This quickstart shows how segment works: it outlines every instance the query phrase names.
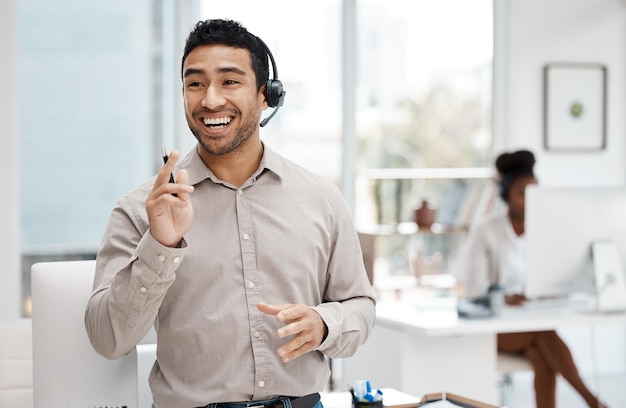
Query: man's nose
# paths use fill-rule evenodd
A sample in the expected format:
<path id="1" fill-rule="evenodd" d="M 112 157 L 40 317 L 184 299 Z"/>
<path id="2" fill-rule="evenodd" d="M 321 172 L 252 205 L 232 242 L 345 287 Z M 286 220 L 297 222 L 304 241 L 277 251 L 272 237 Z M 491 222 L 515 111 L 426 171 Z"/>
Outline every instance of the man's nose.
<path id="1" fill-rule="evenodd" d="M 202 106 L 207 108 L 212 109 L 216 107 L 223 106 L 226 102 L 226 100 L 220 91 L 218 87 L 210 86 L 206 88 L 206 92 L 202 100 Z"/>

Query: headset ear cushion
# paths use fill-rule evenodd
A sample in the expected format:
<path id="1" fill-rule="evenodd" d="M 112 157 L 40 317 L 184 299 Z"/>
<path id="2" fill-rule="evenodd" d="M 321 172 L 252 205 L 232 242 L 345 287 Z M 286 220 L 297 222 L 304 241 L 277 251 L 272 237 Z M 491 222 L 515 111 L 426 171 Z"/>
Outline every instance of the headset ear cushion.
<path id="1" fill-rule="evenodd" d="M 281 106 L 283 102 L 283 97 L 284 93 L 282 84 L 280 80 L 271 79 L 266 82 L 266 87 L 265 94 L 267 103 L 269 107 L 274 107 Z"/>

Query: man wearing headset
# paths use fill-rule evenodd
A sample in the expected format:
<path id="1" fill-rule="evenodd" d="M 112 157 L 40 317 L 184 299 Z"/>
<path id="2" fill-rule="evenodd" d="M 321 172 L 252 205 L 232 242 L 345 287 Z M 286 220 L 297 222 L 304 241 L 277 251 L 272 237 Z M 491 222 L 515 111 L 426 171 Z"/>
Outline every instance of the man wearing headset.
<path id="1" fill-rule="evenodd" d="M 184 407 L 237 408 L 249 407 L 294 408 L 322 407 L 317 393 L 325 388 L 330 375 L 327 358 L 349 357 L 367 340 L 376 318 L 374 294 L 365 271 L 357 235 L 348 206 L 339 190 L 331 183 L 279 156 L 260 140 L 259 129 L 262 110 L 282 105 L 285 92 L 277 78 L 274 59 L 265 44 L 236 22 L 228 20 L 199 21 L 188 37 L 181 62 L 185 113 L 188 125 L 199 143 L 183 158 L 174 150 L 156 176 L 121 199 L 113 209 L 97 257 L 94 290 L 85 312 L 85 325 L 94 350 L 112 360 L 128 354 L 153 325 L 157 333 L 157 359 L 149 377 L 155 405 L 159 408 Z M 269 79 L 269 58 L 274 70 L 274 79 Z"/>

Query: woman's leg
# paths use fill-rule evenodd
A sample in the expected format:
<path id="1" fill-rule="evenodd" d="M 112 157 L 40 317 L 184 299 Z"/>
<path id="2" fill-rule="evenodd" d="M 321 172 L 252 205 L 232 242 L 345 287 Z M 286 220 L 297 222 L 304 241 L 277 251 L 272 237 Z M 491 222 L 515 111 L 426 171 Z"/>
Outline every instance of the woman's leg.
<path id="1" fill-rule="evenodd" d="M 542 353 L 537 348 L 535 344 L 537 333 L 533 332 L 526 332 L 524 333 L 514 333 L 498 334 L 497 338 L 498 350 L 504 352 L 524 354 L 532 364 L 534 372 L 534 383 L 536 406 L 538 408 L 556 408 L 556 372 L 549 366 Z"/>
<path id="2" fill-rule="evenodd" d="M 556 374 L 560 373 L 592 408 L 600 408 L 605 407 L 587 387 L 580 376 L 568 346 L 562 340 L 555 331 L 498 334 L 498 351 L 525 354 L 533 364 L 535 375 L 535 388 L 537 403 L 537 407 L 552 407 L 550 400 L 554 399 L 556 394 Z"/>
<path id="3" fill-rule="evenodd" d="M 530 346 L 534 341 L 535 337 L 535 333 L 529 332 L 522 332 L 518 333 L 502 333 L 497 335 L 497 345 L 498 351 L 506 352 L 516 354 L 523 354 L 526 348 Z"/>
<path id="4" fill-rule="evenodd" d="M 538 408 L 556 408 L 556 387 L 557 383 L 556 378 L 556 372 L 550 367 L 541 351 L 539 351 L 534 344 L 525 349 L 525 354 L 533 366 L 534 372 L 534 383 L 536 406 Z"/>
<path id="5" fill-rule="evenodd" d="M 591 408 L 602 407 L 597 398 L 587 387 L 580 376 L 578 370 L 568 347 L 554 330 L 553 331 L 537 332 L 535 343 L 537 348 L 551 368 L 562 375 L 583 398 Z"/>

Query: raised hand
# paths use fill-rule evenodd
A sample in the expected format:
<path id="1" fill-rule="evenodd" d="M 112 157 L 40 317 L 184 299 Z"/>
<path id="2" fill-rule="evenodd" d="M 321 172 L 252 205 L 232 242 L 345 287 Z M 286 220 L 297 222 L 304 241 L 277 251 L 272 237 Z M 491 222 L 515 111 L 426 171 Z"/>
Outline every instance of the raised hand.
<path id="1" fill-rule="evenodd" d="M 190 227 L 193 216 L 193 211 L 189 194 L 194 190 L 193 186 L 188 185 L 188 176 L 186 170 L 180 170 L 176 176 L 176 183 L 169 183 L 170 176 L 180 155 L 178 151 L 173 150 L 166 164 L 162 166 L 157 175 L 154 186 L 146 200 L 146 209 L 149 221 L 151 234 L 158 241 L 165 246 L 176 247 Z"/>

